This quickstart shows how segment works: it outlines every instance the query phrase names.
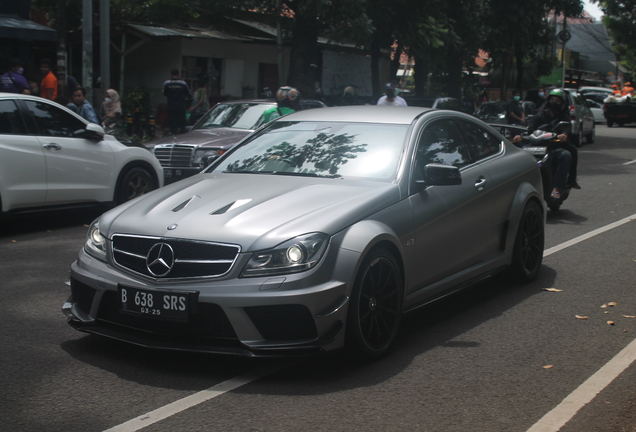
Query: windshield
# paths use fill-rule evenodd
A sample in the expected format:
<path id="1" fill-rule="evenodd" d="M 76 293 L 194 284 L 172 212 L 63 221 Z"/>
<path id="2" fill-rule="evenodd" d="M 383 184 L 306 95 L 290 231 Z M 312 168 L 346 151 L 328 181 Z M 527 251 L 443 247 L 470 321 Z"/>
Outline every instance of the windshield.
<path id="1" fill-rule="evenodd" d="M 327 122 L 292 122 L 278 121 L 273 126 L 229 154 L 214 168 L 213 172 L 289 175 L 336 178 L 352 177 L 387 181 L 391 181 L 395 176 L 409 125 Z"/>
<path id="2" fill-rule="evenodd" d="M 263 112 L 275 106 L 274 104 L 238 103 L 233 104 L 219 104 L 206 114 L 194 125 L 193 129 L 207 129 L 221 127 L 226 127 L 250 130 L 258 128 L 263 122 Z"/>

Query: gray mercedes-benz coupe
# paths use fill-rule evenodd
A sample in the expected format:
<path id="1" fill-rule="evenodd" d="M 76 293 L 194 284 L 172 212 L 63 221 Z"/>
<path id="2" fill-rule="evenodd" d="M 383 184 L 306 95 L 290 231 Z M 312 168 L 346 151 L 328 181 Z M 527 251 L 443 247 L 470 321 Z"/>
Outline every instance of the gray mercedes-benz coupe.
<path id="1" fill-rule="evenodd" d="M 371 358 L 386 353 L 395 337 L 403 314 L 508 267 L 524 280 L 534 279 L 540 270 L 544 245 L 545 207 L 540 176 L 534 156 L 514 146 L 482 121 L 460 112 L 408 107 L 356 106 L 303 111 L 286 116 L 256 130 L 201 173 L 142 196 L 105 213 L 90 225 L 84 247 L 71 268 L 71 296 L 62 308 L 74 329 L 147 347 L 253 356 L 304 355 L 346 348 Z"/>

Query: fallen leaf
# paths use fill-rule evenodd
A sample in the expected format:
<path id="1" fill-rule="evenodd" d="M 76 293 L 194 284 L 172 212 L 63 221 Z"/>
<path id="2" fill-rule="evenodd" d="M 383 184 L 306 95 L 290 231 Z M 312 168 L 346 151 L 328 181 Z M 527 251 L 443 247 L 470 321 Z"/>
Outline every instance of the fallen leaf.
<path id="1" fill-rule="evenodd" d="M 613 321 L 607 321 L 608 326 L 609 325 L 613 325 L 611 326 L 615 325 L 615 322 Z"/>
<path id="2" fill-rule="evenodd" d="M 542 368 L 547 369 L 553 368 L 553 365 L 547 365 Z"/>
<path id="3" fill-rule="evenodd" d="M 606 308 L 609 306 L 606 304 L 604 304 L 600 307 L 602 308 Z"/>
<path id="4" fill-rule="evenodd" d="M 614 307 L 612 306 L 617 306 L 617 303 L 615 302 L 611 302 L 607 304 L 609 305 L 608 306 Z"/>
<path id="5" fill-rule="evenodd" d="M 624 315 L 623 316 L 623 317 L 630 318 L 636 318 L 636 316 Z"/>
<path id="6" fill-rule="evenodd" d="M 555 288 L 543 288 L 543 290 L 551 292 L 562 292 L 563 290 Z"/>
<path id="7" fill-rule="evenodd" d="M 14 243 L 18 241 L 14 240 L 12 240 L 13 243 L 14 241 Z"/>
<path id="8" fill-rule="evenodd" d="M 589 318 L 586 316 L 576 315 L 574 316 L 578 319 L 585 320 Z"/>
<path id="9" fill-rule="evenodd" d="M 611 313 L 608 311 L 603 312 L 606 314 L 607 314 Z"/>
<path id="10" fill-rule="evenodd" d="M 623 332 L 627 332 L 627 329 L 624 329 Z"/>

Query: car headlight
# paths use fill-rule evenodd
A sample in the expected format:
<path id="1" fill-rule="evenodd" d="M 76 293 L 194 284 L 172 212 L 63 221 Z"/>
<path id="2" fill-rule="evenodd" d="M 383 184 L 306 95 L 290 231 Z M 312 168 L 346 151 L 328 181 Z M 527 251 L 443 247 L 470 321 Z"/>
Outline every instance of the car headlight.
<path id="1" fill-rule="evenodd" d="M 102 261 L 106 261 L 106 238 L 100 233 L 99 226 L 99 219 L 96 219 L 90 226 L 87 235 L 85 244 L 84 249 L 88 254 Z"/>
<path id="2" fill-rule="evenodd" d="M 315 266 L 320 260 L 326 249 L 329 239 L 328 235 L 321 233 L 308 233 L 289 240 L 269 250 L 255 252 L 250 259 L 243 270 L 241 276 L 246 277 L 295 273 L 307 270 Z"/>
<path id="3" fill-rule="evenodd" d="M 198 166 L 202 169 L 205 168 L 217 158 L 225 152 L 224 150 L 216 149 L 199 149 L 195 151 L 194 160 L 194 166 Z"/>

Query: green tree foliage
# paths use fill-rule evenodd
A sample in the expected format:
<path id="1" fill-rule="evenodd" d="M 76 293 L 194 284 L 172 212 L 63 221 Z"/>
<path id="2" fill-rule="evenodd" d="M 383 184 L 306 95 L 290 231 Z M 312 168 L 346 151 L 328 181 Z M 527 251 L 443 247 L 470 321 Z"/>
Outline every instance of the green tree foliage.
<path id="1" fill-rule="evenodd" d="M 599 5 L 605 14 L 603 20 L 608 29 L 614 45 L 614 49 L 620 57 L 622 64 L 629 69 L 631 73 L 636 73 L 636 0 L 599 0 Z"/>

